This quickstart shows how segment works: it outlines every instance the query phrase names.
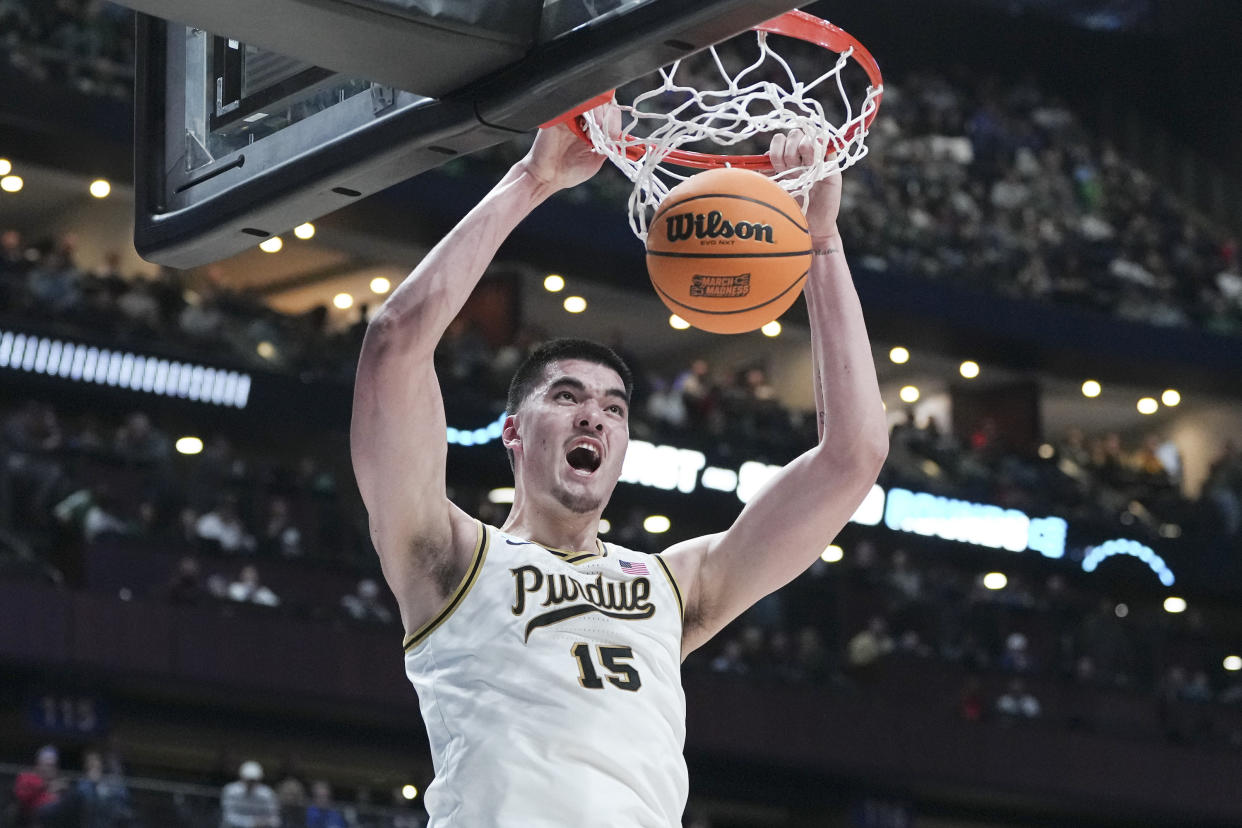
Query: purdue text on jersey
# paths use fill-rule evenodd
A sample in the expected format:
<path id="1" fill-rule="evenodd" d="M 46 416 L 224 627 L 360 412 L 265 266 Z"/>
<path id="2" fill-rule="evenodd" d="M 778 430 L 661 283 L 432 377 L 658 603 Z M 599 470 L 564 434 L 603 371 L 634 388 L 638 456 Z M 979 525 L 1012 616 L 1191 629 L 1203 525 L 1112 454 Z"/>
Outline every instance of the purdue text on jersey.
<path id="1" fill-rule="evenodd" d="M 527 608 L 527 596 L 531 594 L 544 594 L 544 600 L 537 606 L 555 608 L 535 615 L 527 623 L 525 634 L 527 641 L 534 630 L 589 613 L 597 612 L 612 618 L 627 620 L 642 620 L 652 617 L 656 610 L 648 600 L 650 596 L 650 582 L 645 576 L 626 581 L 605 580 L 601 573 L 593 580 L 584 582 L 566 573 L 546 573 L 536 566 L 528 564 L 510 570 L 515 582 L 515 600 L 511 610 L 515 616 L 522 616 Z"/>

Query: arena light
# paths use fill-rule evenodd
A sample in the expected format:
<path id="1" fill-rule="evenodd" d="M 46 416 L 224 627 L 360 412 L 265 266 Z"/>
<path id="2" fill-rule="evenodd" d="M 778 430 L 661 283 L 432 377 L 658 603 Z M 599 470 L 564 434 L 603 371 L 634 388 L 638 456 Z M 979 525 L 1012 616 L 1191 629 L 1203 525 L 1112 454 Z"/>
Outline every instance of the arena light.
<path id="1" fill-rule="evenodd" d="M 1113 539 L 1097 546 L 1087 548 L 1081 565 L 1083 570 L 1087 572 L 1095 571 L 1102 561 L 1114 555 L 1131 556 L 1146 564 L 1165 586 L 1173 586 L 1176 578 L 1163 559 L 1150 548 L 1136 541 L 1127 539 Z"/>
<path id="2" fill-rule="evenodd" d="M 1242 656 L 1234 655 L 1229 655 L 1224 658 L 1222 665 L 1225 670 L 1232 672 L 1236 672 L 1242 670 Z"/>
<path id="3" fill-rule="evenodd" d="M 0 176 L 4 176 L 10 174 L 12 170 L 12 164 L 7 158 L 0 158 Z"/>
<path id="4" fill-rule="evenodd" d="M 301 240 L 310 240 L 315 234 L 316 229 L 312 222 L 304 222 L 293 229 L 294 236 Z"/>
<path id="5" fill-rule="evenodd" d="M 370 282 L 369 288 L 374 294 L 381 295 L 388 293 L 391 289 L 391 284 L 390 280 L 384 277 L 375 277 Z"/>
<path id="6" fill-rule="evenodd" d="M 782 328 L 779 321 L 774 320 L 762 326 L 760 330 L 766 337 L 773 338 L 780 335 Z"/>
<path id="7" fill-rule="evenodd" d="M 661 534 L 667 532 L 671 526 L 671 522 L 668 517 L 661 515 L 650 515 L 644 519 L 643 524 L 644 530 L 652 534 Z"/>
<path id="8" fill-rule="evenodd" d="M 1167 389 L 1162 392 L 1161 399 L 1162 404 L 1168 407 L 1174 407 L 1180 404 L 1181 396 L 1177 390 L 1173 389 Z"/>
<path id="9" fill-rule="evenodd" d="M 467 446 L 483 445 L 501 438 L 504 421 L 507 415 L 502 412 L 495 421 L 485 427 L 470 429 L 461 429 L 449 426 L 446 430 L 446 440 L 450 445 Z"/>
<path id="10" fill-rule="evenodd" d="M 1144 415 L 1150 415 L 1155 413 L 1158 409 L 1159 405 L 1155 399 L 1151 397 L 1144 397 L 1137 400 L 1136 407 L 1138 412 Z"/>
<path id="11" fill-rule="evenodd" d="M 752 461 L 746 461 L 739 467 L 736 495 L 741 502 L 748 503 L 761 489 L 765 484 L 781 470 L 780 466 Z"/>
<path id="12" fill-rule="evenodd" d="M 587 302 L 582 296 L 568 296 L 563 303 L 563 307 L 567 312 L 576 314 L 585 311 L 587 307 Z"/>
<path id="13" fill-rule="evenodd" d="M 706 464 L 706 457 L 702 452 L 665 445 L 656 445 L 642 440 L 632 440 L 626 453 L 620 480 L 669 491 L 676 489 L 684 493 L 689 493 L 695 490 L 699 472 Z"/>
<path id="14" fill-rule="evenodd" d="M 905 364 L 909 359 L 910 353 L 905 347 L 897 346 L 891 349 L 889 353 L 889 360 L 895 364 Z"/>
<path id="15" fill-rule="evenodd" d="M 887 491 L 875 483 L 849 521 L 869 527 L 883 523 L 888 529 L 935 537 L 949 541 L 1017 552 L 1031 551 L 1052 559 L 1062 559 L 1066 556 L 1069 525 L 1065 519 L 1057 516 L 1033 517 L 1015 509 L 1006 509 L 992 504 L 976 503 L 895 487 Z M 630 443 L 620 479 L 622 483 L 690 493 L 700 488 L 734 493 L 740 502 L 748 503 L 770 479 L 781 471 L 781 466 L 754 461 L 744 461 L 737 470 L 707 465 L 705 455 L 695 450 L 634 440 Z M 1106 557 L 1118 554 L 1130 555 L 1145 563 L 1165 586 L 1172 586 L 1176 578 L 1165 562 L 1149 548 L 1133 540 L 1117 539 L 1084 550 L 1083 571 L 1093 572 Z M 471 429 L 446 428 L 447 443 L 459 446 L 482 446 L 500 438 L 506 416 L 503 412 L 489 426 Z"/>
<path id="16" fill-rule="evenodd" d="M 1176 596 L 1169 596 L 1164 600 L 1163 605 L 1164 610 L 1171 614 L 1179 614 L 1183 612 L 1187 609 L 1187 603 L 1183 598 Z"/>
<path id="17" fill-rule="evenodd" d="M 830 544 L 821 554 L 820 559 L 826 563 L 836 563 L 842 561 L 844 554 L 841 546 L 834 544 Z"/>
<path id="18" fill-rule="evenodd" d="M 902 401 L 908 403 L 915 403 L 920 397 L 920 391 L 916 386 L 910 385 L 900 388 L 899 396 Z"/>
<path id="19" fill-rule="evenodd" d="M 1129 614 L 1129 606 L 1123 602 L 1115 605 L 1114 609 L 1114 613 L 1117 618 L 1126 618 Z"/>
<path id="20" fill-rule="evenodd" d="M 978 377 L 980 370 L 978 363 L 970 360 L 962 362 L 959 367 L 959 372 L 961 376 L 968 379 L 972 379 Z"/>
<path id="21" fill-rule="evenodd" d="M 344 310 L 353 306 L 354 300 L 351 294 L 342 292 L 337 294 L 333 297 L 333 304 L 336 308 Z"/>
<path id="22" fill-rule="evenodd" d="M 184 455 L 196 455 L 202 452 L 203 448 L 203 443 L 200 438 L 193 436 L 183 436 L 176 441 L 175 446 L 177 452 Z"/>
<path id="23" fill-rule="evenodd" d="M 883 520 L 885 509 L 885 493 L 883 488 L 877 484 L 873 484 L 871 488 L 849 521 L 857 524 L 873 526 L 878 524 Z"/>
<path id="24" fill-rule="evenodd" d="M 283 247 L 283 242 L 280 236 L 272 236 L 259 244 L 259 248 L 264 252 L 273 254 L 279 252 Z"/>
<path id="25" fill-rule="evenodd" d="M 982 583 L 987 590 L 998 591 L 1004 589 L 1008 583 L 1007 577 L 1004 573 L 998 572 L 989 572 L 983 576 Z"/>
<path id="26" fill-rule="evenodd" d="M 1038 456 L 1042 459 L 1048 460 L 1053 458 L 1055 454 L 1055 447 L 1048 443 L 1042 443 L 1038 449 Z"/>
<path id="27" fill-rule="evenodd" d="M 98 199 L 106 198 L 110 194 L 111 190 L 110 183 L 105 179 L 100 178 L 93 180 L 89 186 L 89 191 L 92 196 Z"/>
<path id="28" fill-rule="evenodd" d="M 119 351 L 24 333 L 0 330 L 0 367 L 81 383 L 88 383 L 212 404 L 244 408 L 247 404 L 252 382 L 250 375 L 200 364 L 186 363 L 125 351 Z"/>
<path id="29" fill-rule="evenodd" d="M 884 522 L 890 529 L 1016 552 L 1032 549 L 1051 559 L 1064 556 L 1067 522 L 1056 517 L 1032 518 L 1020 511 L 987 504 L 977 504 L 926 493 L 918 493 L 895 486 L 887 493 Z"/>
<path id="30" fill-rule="evenodd" d="M 411 801 L 417 798 L 419 792 L 417 787 L 412 784 L 407 784 L 402 787 L 401 791 L 402 797 L 408 801 Z"/>
<path id="31" fill-rule="evenodd" d="M 515 489 L 512 487 L 499 487 L 491 490 L 487 493 L 487 497 L 488 501 L 494 504 L 513 504 L 515 497 Z"/>
<path id="32" fill-rule="evenodd" d="M 565 281 L 563 277 L 557 274 L 550 274 L 545 277 L 543 284 L 544 288 L 549 292 L 558 292 L 564 289 L 565 285 Z"/>
<path id="33" fill-rule="evenodd" d="M 1099 382 L 1092 379 L 1085 380 L 1081 387 L 1081 391 L 1084 396 L 1090 398 L 1094 398 L 1099 396 L 1102 390 Z"/>
<path id="34" fill-rule="evenodd" d="M 7 174 L 0 178 L 0 190 L 10 193 L 15 193 L 20 191 L 24 185 L 24 181 L 19 175 Z"/>
<path id="35" fill-rule="evenodd" d="M 611 531 L 611 525 L 610 521 L 604 518 L 601 518 L 598 524 L 597 531 L 600 534 L 606 534 Z"/>
<path id="36" fill-rule="evenodd" d="M 671 328 L 678 330 L 684 330 L 691 327 L 688 322 L 677 314 L 670 314 L 668 321 Z"/>
<path id="37" fill-rule="evenodd" d="M 736 490 L 738 482 L 738 475 L 736 471 L 719 467 L 710 466 L 703 469 L 700 483 L 705 488 L 725 492 L 732 492 Z"/>
<path id="38" fill-rule="evenodd" d="M 270 342 L 265 340 L 256 344 L 256 353 L 262 358 L 266 360 L 270 360 L 274 358 L 276 354 L 276 350 L 274 345 Z"/>

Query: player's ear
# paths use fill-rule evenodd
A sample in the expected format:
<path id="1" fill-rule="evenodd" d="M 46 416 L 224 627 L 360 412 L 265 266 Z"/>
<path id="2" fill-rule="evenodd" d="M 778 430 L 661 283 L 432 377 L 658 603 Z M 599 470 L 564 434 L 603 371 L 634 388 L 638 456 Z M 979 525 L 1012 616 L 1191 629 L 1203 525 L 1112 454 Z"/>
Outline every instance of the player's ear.
<path id="1" fill-rule="evenodd" d="M 506 417 L 502 428 L 501 440 L 504 447 L 510 451 L 514 450 L 521 445 L 521 438 L 518 431 L 517 415 L 510 414 Z"/>

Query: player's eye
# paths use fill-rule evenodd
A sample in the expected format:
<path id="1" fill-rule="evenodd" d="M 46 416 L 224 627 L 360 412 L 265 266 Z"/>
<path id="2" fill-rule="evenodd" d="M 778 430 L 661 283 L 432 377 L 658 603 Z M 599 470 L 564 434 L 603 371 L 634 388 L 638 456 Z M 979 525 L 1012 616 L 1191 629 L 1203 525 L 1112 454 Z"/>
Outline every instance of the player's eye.
<path id="1" fill-rule="evenodd" d="M 615 404 L 610 406 L 608 410 L 618 415 L 624 415 L 624 409 L 619 405 Z"/>
<path id="2" fill-rule="evenodd" d="M 572 401 L 575 399 L 571 391 L 565 390 L 561 390 L 556 394 L 555 398 L 559 400 L 562 399 L 566 399 Z"/>

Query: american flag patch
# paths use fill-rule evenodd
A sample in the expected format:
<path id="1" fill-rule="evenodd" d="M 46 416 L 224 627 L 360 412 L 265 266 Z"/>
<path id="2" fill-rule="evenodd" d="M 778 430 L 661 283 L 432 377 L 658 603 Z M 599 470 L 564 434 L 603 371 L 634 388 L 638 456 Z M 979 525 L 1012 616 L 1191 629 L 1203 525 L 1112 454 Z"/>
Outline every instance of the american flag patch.
<path id="1" fill-rule="evenodd" d="M 649 571 L 645 564 L 641 563 L 635 563 L 623 560 L 619 560 L 620 568 L 626 573 L 632 575 L 648 575 Z"/>

